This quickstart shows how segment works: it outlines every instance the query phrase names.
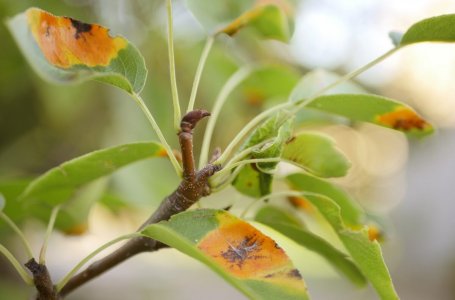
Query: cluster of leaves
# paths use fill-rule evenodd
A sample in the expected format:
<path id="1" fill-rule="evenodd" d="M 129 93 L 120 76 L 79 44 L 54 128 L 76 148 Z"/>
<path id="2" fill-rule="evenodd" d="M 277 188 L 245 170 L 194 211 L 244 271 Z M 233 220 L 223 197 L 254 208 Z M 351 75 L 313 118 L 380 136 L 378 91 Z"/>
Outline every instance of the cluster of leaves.
<path id="1" fill-rule="evenodd" d="M 343 77 L 321 70 L 307 73 L 300 80 L 283 68 L 267 66 L 255 66 L 239 73 L 231 82 L 227 94 L 240 85 L 253 86 L 268 98 L 287 99 L 258 115 L 235 137 L 215 163 L 220 163 L 224 168 L 210 180 L 214 192 L 232 184 L 237 191 L 261 202 L 272 197 L 290 198 L 297 208 L 310 207 L 319 213 L 336 234 L 342 246 L 338 248 L 309 230 L 303 222 L 297 209 L 293 211 L 270 205 L 264 205 L 254 213 L 254 220 L 273 229 L 304 247 L 321 255 L 338 271 L 360 287 L 369 281 L 382 299 L 398 299 L 373 229 L 366 225 L 368 221 L 365 213 L 347 193 L 326 179 L 346 175 L 351 164 L 329 136 L 307 130 L 304 123 L 308 117 L 340 122 L 347 119 L 356 122 L 366 122 L 403 132 L 409 136 L 420 137 L 431 133 L 434 129 L 411 108 L 395 100 L 368 93 L 349 80 L 365 69 L 360 69 Z M 246 221 L 226 211 L 204 209 L 193 210 L 176 215 L 169 220 L 148 226 L 141 233 L 166 244 L 203 262 L 249 297 L 257 299 L 308 299 L 307 290 L 301 276 L 281 247 Z M 8 21 L 9 28 L 28 61 L 42 77 L 61 83 L 73 83 L 92 79 L 113 85 L 126 91 L 139 105 L 143 104 L 139 95 L 145 83 L 147 71 L 144 60 L 136 48 L 122 37 L 111 37 L 106 28 L 95 24 L 88 24 L 66 17 L 57 17 L 39 9 L 32 8 Z M 47 221 L 54 206 L 63 205 L 57 221 L 57 228 L 68 233 L 83 232 L 88 213 L 95 200 L 113 198 L 105 193 L 103 178 L 122 167 L 140 160 L 155 157 L 169 157 L 179 173 L 180 167 L 149 111 L 142 105 L 144 111 L 160 137 L 161 144 L 153 142 L 134 143 L 96 151 L 62 164 L 35 179 L 1 183 L 0 190 L 7 201 L 4 208 L 2 196 L 0 208 L 16 222 L 32 216 Z M 188 6 L 210 33 L 207 54 L 215 37 L 224 34 L 232 37 L 242 30 L 249 30 L 261 38 L 288 41 L 292 33 L 293 24 L 290 3 L 281 0 L 271 4 L 255 4 L 251 1 L 233 1 L 239 13 L 235 16 L 226 16 L 226 24 L 222 26 L 206 14 L 199 16 L 199 8 L 205 1 L 188 0 Z M 432 41 L 455 42 L 454 14 L 424 20 L 415 24 L 402 34 L 393 34 L 394 48 L 381 59 L 410 44 Z M 272 193 L 272 182 L 281 179 L 273 177 L 277 164 L 283 161 L 297 166 L 302 171 L 285 177 L 289 190 Z M 226 97 L 220 97 L 214 108 L 215 113 L 209 124 L 202 154 L 206 156 L 214 123 Z M 260 84 L 282 76 L 297 84 L 283 88 L 271 89 Z M 233 150 L 244 140 L 243 144 L 234 155 Z M 217 15 L 224 15 L 222 9 Z"/>

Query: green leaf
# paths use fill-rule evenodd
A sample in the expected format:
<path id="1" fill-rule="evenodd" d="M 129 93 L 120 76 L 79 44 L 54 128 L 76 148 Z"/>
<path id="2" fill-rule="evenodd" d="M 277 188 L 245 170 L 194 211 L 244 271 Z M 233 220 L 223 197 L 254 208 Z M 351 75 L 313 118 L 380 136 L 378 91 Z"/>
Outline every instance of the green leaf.
<path id="1" fill-rule="evenodd" d="M 119 213 L 130 206 L 129 202 L 121 197 L 115 194 L 108 192 L 103 195 L 99 201 L 99 203 L 106 207 L 108 210 L 115 214 Z"/>
<path id="2" fill-rule="evenodd" d="M 352 120 L 366 122 L 401 131 L 410 136 L 414 136 L 419 137 L 427 135 L 434 131 L 433 127 L 413 110 L 408 106 L 391 99 L 380 96 L 369 94 L 337 94 L 318 97 L 308 104 L 306 107 L 343 116 Z"/>
<path id="3" fill-rule="evenodd" d="M 389 272 L 382 256 L 380 245 L 376 240 L 370 240 L 368 232 L 368 227 L 364 227 L 360 230 L 354 230 L 346 226 L 341 216 L 342 210 L 338 204 L 330 198 L 323 195 L 316 196 L 313 194 L 305 194 L 305 198 L 315 207 L 328 222 L 335 231 L 342 242 L 363 274 L 372 284 L 381 298 L 385 300 L 399 299 L 394 288 Z M 304 191 L 305 189 L 299 185 L 301 174 L 292 174 L 288 178 L 292 185 L 298 189 Z"/>
<path id="4" fill-rule="evenodd" d="M 206 209 L 181 213 L 174 216 L 168 221 L 164 221 L 157 224 L 153 224 L 144 229 L 142 233 L 174 248 L 204 263 L 251 299 L 297 299 L 308 299 L 306 288 L 300 274 L 283 250 L 270 238 L 266 236 L 249 224 L 231 215 L 227 211 Z"/>
<path id="5" fill-rule="evenodd" d="M 87 183 L 99 178 L 110 174 L 122 167 L 140 160 L 148 158 L 165 156 L 165 152 L 160 144 L 153 142 L 140 142 L 138 143 L 126 144 L 92 152 L 64 163 L 50 170 L 30 183 L 21 196 L 22 199 L 31 199 L 54 190 L 54 193 L 62 192 L 64 194 L 71 193 L 77 188 Z M 63 198 L 60 203 L 66 201 Z"/>
<path id="6" fill-rule="evenodd" d="M 320 237 L 303 228 L 293 220 L 295 217 L 277 207 L 271 206 L 264 206 L 256 213 L 255 220 L 281 233 L 300 245 L 310 250 L 319 254 L 323 257 L 338 271 L 349 279 L 355 284 L 361 286 L 366 285 L 366 279 L 354 263 L 349 259 L 348 259 L 346 254 L 337 249 Z"/>
<path id="7" fill-rule="evenodd" d="M 286 142 L 282 156 L 283 160 L 287 160 L 313 174 L 320 177 L 340 177 L 345 176 L 350 167 L 350 163 L 341 151 L 337 148 L 334 140 L 327 136 L 321 134 L 308 132 L 306 133 L 302 133 L 292 138 Z"/>
<path id="8" fill-rule="evenodd" d="M 275 39 L 280 41 L 287 42 L 290 38 L 290 32 L 288 20 L 284 12 L 277 5 L 258 5 L 247 11 L 240 16 L 225 27 L 218 31 L 218 33 L 224 33 L 230 36 L 235 35 L 240 30 L 246 27 L 252 28 L 263 38 Z"/>
<path id="9" fill-rule="evenodd" d="M 23 53 L 36 72 L 46 79 L 58 83 L 76 83 L 92 79 L 110 84 L 118 87 L 129 93 L 140 93 L 145 83 L 147 72 L 144 59 L 136 48 L 121 36 L 111 37 L 107 29 L 97 24 L 88 24 L 66 17 L 58 17 L 37 8 L 30 8 L 25 12 L 14 17 L 6 22 L 8 27 Z"/>
<path id="10" fill-rule="evenodd" d="M 285 142 L 290 136 L 293 119 L 284 114 L 278 114 L 263 123 L 253 131 L 242 147 L 240 151 L 259 144 L 273 138 L 271 142 L 264 145 L 259 149 L 255 151 L 245 159 L 256 158 L 277 158 L 281 156 Z M 266 172 L 274 169 L 277 163 L 261 163 L 257 164 L 252 164 L 244 166 L 232 184 L 240 192 L 248 196 L 255 197 L 261 197 L 270 193 L 271 191 L 272 175 Z"/>
<path id="11" fill-rule="evenodd" d="M 360 225 L 365 217 L 365 215 L 361 207 L 353 200 L 340 188 L 329 182 L 313 176 L 305 174 L 295 174 L 287 177 L 288 182 L 292 188 L 301 191 L 319 194 L 326 196 L 336 202 L 341 209 L 341 215 L 344 222 L 351 226 L 356 226 Z"/>
<path id="12" fill-rule="evenodd" d="M 255 221 L 265 224 L 278 222 L 286 224 L 295 226 L 299 228 L 305 227 L 303 223 L 298 217 L 283 209 L 270 205 L 265 205 L 260 208 L 256 213 L 255 217 Z"/>
<path id="13" fill-rule="evenodd" d="M 455 42 L 455 14 L 449 14 L 434 17 L 422 20 L 416 23 L 409 28 L 403 35 L 399 44 L 400 47 L 416 43 L 425 42 Z"/>

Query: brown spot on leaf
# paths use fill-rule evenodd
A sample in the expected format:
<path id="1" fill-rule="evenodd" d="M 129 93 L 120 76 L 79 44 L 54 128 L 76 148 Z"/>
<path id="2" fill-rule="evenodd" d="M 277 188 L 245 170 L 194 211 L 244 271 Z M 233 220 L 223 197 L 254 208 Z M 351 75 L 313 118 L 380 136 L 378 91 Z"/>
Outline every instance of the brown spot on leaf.
<path id="1" fill-rule="evenodd" d="M 29 26 L 34 38 L 47 61 L 51 64 L 61 68 L 70 68 L 76 65 L 84 65 L 90 67 L 109 65 L 112 59 L 116 58 L 120 50 L 127 47 L 128 43 L 123 37 L 111 37 L 107 28 L 94 24 L 89 24 L 66 17 L 58 17 L 39 9 L 33 8 L 27 11 L 27 18 Z"/>
<path id="2" fill-rule="evenodd" d="M 301 279 L 302 277 L 300 273 L 297 269 L 294 269 L 290 271 L 287 274 L 289 277 Z"/>
<path id="3" fill-rule="evenodd" d="M 254 254 L 260 251 L 260 243 L 255 235 L 252 236 L 247 236 L 238 244 L 233 245 L 229 245 L 228 249 L 220 254 L 220 255 L 230 262 L 236 264 L 241 269 L 243 264 L 246 260 L 253 259 L 258 259 L 263 258 Z"/>
<path id="4" fill-rule="evenodd" d="M 296 138 L 296 136 L 292 136 L 292 137 L 288 139 L 285 143 L 288 144 L 292 143 Z"/>
<path id="5" fill-rule="evenodd" d="M 81 223 L 76 225 L 75 225 L 72 227 L 64 230 L 64 233 L 68 235 L 72 235 L 76 236 L 77 235 L 81 235 L 88 231 L 88 224 L 86 223 Z"/>
<path id="6" fill-rule="evenodd" d="M 378 227 L 374 225 L 370 225 L 369 227 L 368 225 L 368 237 L 370 241 L 380 241 L 383 239 L 383 235 L 381 231 Z"/>
<path id="7" fill-rule="evenodd" d="M 378 123 L 392 128 L 398 130 L 405 131 L 409 131 L 413 129 L 420 130 L 424 130 L 432 126 L 423 119 L 412 110 L 406 107 L 401 106 L 397 109 L 395 111 L 378 116 L 377 119 Z"/>
<path id="8" fill-rule="evenodd" d="M 310 201 L 301 196 L 299 197 L 293 196 L 289 196 L 288 199 L 289 202 L 295 207 L 303 210 L 307 212 L 313 212 L 313 207 Z"/>

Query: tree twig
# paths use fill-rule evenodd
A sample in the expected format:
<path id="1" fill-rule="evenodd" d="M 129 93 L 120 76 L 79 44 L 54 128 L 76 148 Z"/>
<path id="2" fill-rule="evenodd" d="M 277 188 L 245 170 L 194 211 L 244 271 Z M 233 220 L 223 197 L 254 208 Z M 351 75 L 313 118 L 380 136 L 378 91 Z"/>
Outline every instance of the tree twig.
<path id="1" fill-rule="evenodd" d="M 183 171 L 183 178 L 180 184 L 174 192 L 163 200 L 161 204 L 147 221 L 142 224 L 138 231 L 144 229 L 147 225 L 170 219 L 169 218 L 173 215 L 187 210 L 201 198 L 208 195 L 210 191 L 208 183 L 208 179 L 220 169 L 219 165 L 208 164 L 203 168 L 197 171 L 195 165 L 193 151 L 193 130 L 198 122 L 202 119 L 210 115 L 207 111 L 201 110 L 193 110 L 185 115 L 182 119 L 180 126 L 179 141 L 182 153 Z M 101 274 L 138 253 L 154 251 L 167 246 L 147 237 L 137 237 L 129 241 L 117 250 L 105 257 L 93 263 L 84 270 L 73 277 L 69 281 L 60 291 L 60 296 L 65 296 L 77 288 Z"/>

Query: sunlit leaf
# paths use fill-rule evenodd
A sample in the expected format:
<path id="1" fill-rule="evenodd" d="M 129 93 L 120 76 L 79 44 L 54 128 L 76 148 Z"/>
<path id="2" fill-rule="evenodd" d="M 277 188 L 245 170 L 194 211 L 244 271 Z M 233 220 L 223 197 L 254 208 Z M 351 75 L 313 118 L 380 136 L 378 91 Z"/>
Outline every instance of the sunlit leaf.
<path id="1" fill-rule="evenodd" d="M 323 195 L 316 196 L 313 194 L 306 194 L 305 196 L 327 221 L 335 231 L 358 267 L 368 280 L 370 281 L 380 297 L 385 300 L 399 299 L 394 288 L 388 269 L 384 261 L 379 243 L 375 240 L 370 240 L 367 225 L 359 230 L 354 230 L 346 226 L 341 215 L 343 209 L 332 199 Z M 299 184 L 302 178 L 300 174 L 294 174 L 287 177 L 294 189 L 306 191 L 306 187 Z"/>
<path id="2" fill-rule="evenodd" d="M 414 111 L 410 107 L 391 99 L 380 96 L 369 94 L 338 94 L 318 97 L 307 105 L 306 107 L 343 116 L 352 120 L 366 122 L 401 131 L 409 135 L 418 137 L 428 135 L 434 131 L 432 125 L 425 120 Z"/>
<path id="3" fill-rule="evenodd" d="M 143 58 L 137 49 L 124 38 L 119 36 L 115 37 L 110 36 L 108 29 L 97 24 L 89 24 L 67 17 L 59 17 L 37 8 L 30 8 L 25 12 L 14 17 L 6 22 L 9 28 L 23 53 L 35 70 L 46 79 L 61 83 L 74 83 L 92 79 L 114 85 L 130 93 L 140 93 L 145 83 L 147 72 Z"/>
<path id="4" fill-rule="evenodd" d="M 270 238 L 266 236 L 249 224 L 231 215 L 227 211 L 213 210 L 198 210 L 181 213 L 174 216 L 169 220 L 148 226 L 142 233 L 172 247 L 204 263 L 251 299 L 308 299 L 306 288 L 300 274 L 283 250 Z"/>
<path id="5" fill-rule="evenodd" d="M 253 131 L 241 149 L 242 150 L 259 144 L 268 140 L 272 140 L 253 153 L 245 159 L 257 158 L 279 158 L 282 153 L 284 145 L 290 136 L 293 119 L 283 114 L 278 114 L 263 123 Z M 271 191 L 272 175 L 267 172 L 274 169 L 277 163 L 265 163 L 251 164 L 244 167 L 233 182 L 233 186 L 240 192 L 251 197 L 260 197 L 269 194 Z"/>
<path id="6" fill-rule="evenodd" d="M 434 17 L 422 20 L 416 23 L 409 28 L 403 35 L 399 43 L 399 46 L 405 46 L 411 44 L 423 42 L 455 42 L 455 14 L 448 14 Z"/>
<path id="7" fill-rule="evenodd" d="M 286 142 L 282 156 L 283 159 L 289 161 L 315 175 L 321 177 L 340 177 L 346 175 L 346 174 L 350 167 L 350 163 L 344 155 L 336 146 L 334 140 L 327 136 L 321 134 L 306 132 L 293 137 Z"/>
<path id="8" fill-rule="evenodd" d="M 288 177 L 291 187 L 302 191 L 320 194 L 330 198 L 337 203 L 337 204 L 341 209 L 341 215 L 345 223 L 352 226 L 356 226 L 363 223 L 365 215 L 360 206 L 345 193 L 342 189 L 327 181 L 307 174 L 298 174 Z M 304 201 L 308 204 L 308 199 Z"/>
<path id="9" fill-rule="evenodd" d="M 244 13 L 225 27 L 218 31 L 231 36 L 235 35 L 240 30 L 246 27 L 253 28 L 261 37 L 279 40 L 285 42 L 289 40 L 290 36 L 289 24 L 285 14 L 277 5 L 259 5 Z"/>
<path id="10" fill-rule="evenodd" d="M 57 193 L 61 191 L 65 194 L 69 189 L 69 194 L 78 187 L 89 182 L 112 173 L 122 167 L 140 160 L 148 158 L 165 156 L 166 154 L 161 145 L 153 142 L 140 142 L 129 144 L 121 145 L 92 152 L 64 163 L 50 170 L 30 183 L 30 184 L 21 196 L 22 199 L 32 199 L 37 196 L 53 191 Z"/>
<path id="11" fill-rule="evenodd" d="M 303 228 L 299 223 L 294 221 L 295 217 L 291 215 L 279 208 L 269 205 L 261 208 L 256 214 L 255 221 L 259 222 L 268 226 L 286 236 L 307 249 L 316 252 L 327 260 L 335 269 L 348 278 L 354 283 L 360 286 L 366 284 L 366 279 L 354 263 L 348 258 L 346 254 L 337 249 L 320 237 Z"/>

